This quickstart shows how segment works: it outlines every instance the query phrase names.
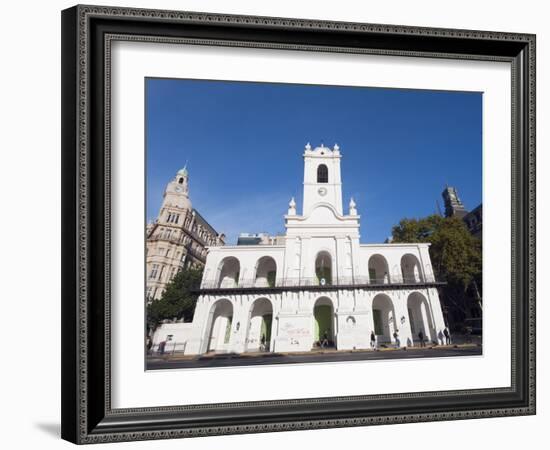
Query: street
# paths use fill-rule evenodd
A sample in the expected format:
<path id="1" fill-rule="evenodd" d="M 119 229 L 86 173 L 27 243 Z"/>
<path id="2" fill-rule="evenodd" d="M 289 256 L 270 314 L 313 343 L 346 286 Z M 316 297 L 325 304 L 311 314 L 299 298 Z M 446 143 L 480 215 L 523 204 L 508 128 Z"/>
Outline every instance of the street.
<path id="1" fill-rule="evenodd" d="M 375 351 L 337 351 L 333 350 L 317 351 L 306 353 L 269 353 L 243 354 L 228 354 L 202 355 L 190 357 L 185 357 L 177 355 L 151 356 L 147 357 L 147 370 L 191 368 L 200 368 L 234 366 L 264 365 L 271 364 L 306 363 L 333 362 L 419 358 L 435 358 L 459 356 L 477 356 L 482 355 L 482 347 L 477 345 L 465 345 L 463 346 L 443 346 L 428 348 L 386 349 Z"/>

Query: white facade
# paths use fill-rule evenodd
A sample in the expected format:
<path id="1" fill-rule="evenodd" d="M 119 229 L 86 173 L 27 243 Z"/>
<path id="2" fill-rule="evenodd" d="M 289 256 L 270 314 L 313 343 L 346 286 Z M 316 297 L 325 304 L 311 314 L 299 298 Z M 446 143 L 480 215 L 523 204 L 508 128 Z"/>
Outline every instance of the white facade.
<path id="1" fill-rule="evenodd" d="M 332 149 L 323 146 L 312 149 L 308 143 L 304 152 L 304 198 L 302 215 L 297 214 L 295 200 L 291 199 L 285 220 L 286 234 L 281 245 L 222 246 L 209 248 L 201 288 L 192 325 L 173 337 L 185 344 L 185 353 L 268 351 L 283 352 L 308 351 L 321 345 L 335 346 L 338 350 L 371 348 L 371 331 L 376 335 L 376 346 L 387 345 L 411 346 L 418 344 L 420 331 L 426 340 L 443 343 L 444 322 L 428 250 L 429 244 L 359 244 L 360 219 L 354 200 L 350 200 L 347 215 L 343 212 L 340 170 L 341 155 L 337 145 Z"/>

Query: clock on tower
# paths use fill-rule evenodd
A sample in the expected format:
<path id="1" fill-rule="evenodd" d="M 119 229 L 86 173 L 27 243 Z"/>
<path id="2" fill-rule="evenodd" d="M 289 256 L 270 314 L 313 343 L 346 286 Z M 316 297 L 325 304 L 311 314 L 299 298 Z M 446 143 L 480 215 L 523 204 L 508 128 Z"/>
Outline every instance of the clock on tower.
<path id="1" fill-rule="evenodd" d="M 340 162 L 341 156 L 339 147 L 336 143 L 332 149 L 324 146 L 324 144 L 313 149 L 308 142 L 303 155 L 304 159 L 304 191 L 303 214 L 305 217 L 313 210 L 315 206 L 322 203 L 330 205 L 338 214 L 342 215 L 342 199 L 340 169 Z"/>

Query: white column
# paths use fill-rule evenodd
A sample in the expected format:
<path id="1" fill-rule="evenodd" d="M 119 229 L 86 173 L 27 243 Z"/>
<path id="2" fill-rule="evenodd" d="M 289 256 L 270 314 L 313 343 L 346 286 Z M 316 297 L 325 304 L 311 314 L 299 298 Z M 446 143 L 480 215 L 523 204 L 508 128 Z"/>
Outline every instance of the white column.
<path id="1" fill-rule="evenodd" d="M 425 281 L 429 282 L 433 282 L 435 280 L 433 271 L 433 267 L 431 263 L 429 252 L 429 247 L 426 245 L 420 247 L 420 263 L 422 267 L 422 273 Z"/>
<path id="2" fill-rule="evenodd" d="M 430 322 L 428 317 L 429 311 L 426 310 L 426 303 L 422 302 L 420 304 L 420 308 L 421 318 L 423 326 L 424 334 L 427 341 L 430 342 L 433 340 L 436 340 L 436 336 L 432 336 L 431 330 L 429 326 Z M 437 336 L 437 330 L 436 332 L 435 330 L 436 334 Z"/>
<path id="3" fill-rule="evenodd" d="M 315 261 L 311 262 L 312 257 L 310 253 L 311 253 L 311 240 L 309 237 L 301 238 L 301 244 L 300 261 L 301 265 L 299 278 L 313 278 L 315 275 Z"/>
<path id="4" fill-rule="evenodd" d="M 414 342 L 410 325 L 407 304 L 408 292 L 396 291 L 396 294 L 392 298 L 394 304 L 394 308 L 396 316 L 396 324 L 399 330 L 399 337 L 402 347 L 407 346 L 412 346 Z"/>
<path id="5" fill-rule="evenodd" d="M 433 317 L 433 321 L 436 334 L 439 338 L 439 332 L 443 332 L 445 327 L 445 323 L 441 305 L 441 302 L 436 288 L 431 288 L 426 290 L 428 302 L 429 302 Z"/>
<path id="6" fill-rule="evenodd" d="M 231 332 L 230 350 L 239 353 L 244 352 L 246 346 L 245 342 L 250 318 L 251 296 L 245 295 L 232 295 L 233 303 L 233 320 Z"/>

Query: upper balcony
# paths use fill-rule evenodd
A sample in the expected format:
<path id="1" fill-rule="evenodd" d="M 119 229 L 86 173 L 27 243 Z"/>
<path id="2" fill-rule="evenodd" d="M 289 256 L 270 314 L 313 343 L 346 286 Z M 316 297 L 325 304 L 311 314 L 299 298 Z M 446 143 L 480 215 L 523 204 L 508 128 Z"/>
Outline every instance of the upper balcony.
<path id="1" fill-rule="evenodd" d="M 315 277 L 311 278 L 283 278 L 274 280 L 258 279 L 249 279 L 229 280 L 225 278 L 222 283 L 211 281 L 203 281 L 198 292 L 202 294 L 257 293 L 263 293 L 289 291 L 312 290 L 324 291 L 357 289 L 376 290 L 394 290 L 399 289 L 442 286 L 447 283 L 441 280 L 437 280 L 432 276 L 425 280 L 418 277 L 399 276 L 390 280 L 386 277 L 382 278 L 371 278 L 364 276 L 357 276 L 353 277 L 336 277 L 332 279 Z"/>

